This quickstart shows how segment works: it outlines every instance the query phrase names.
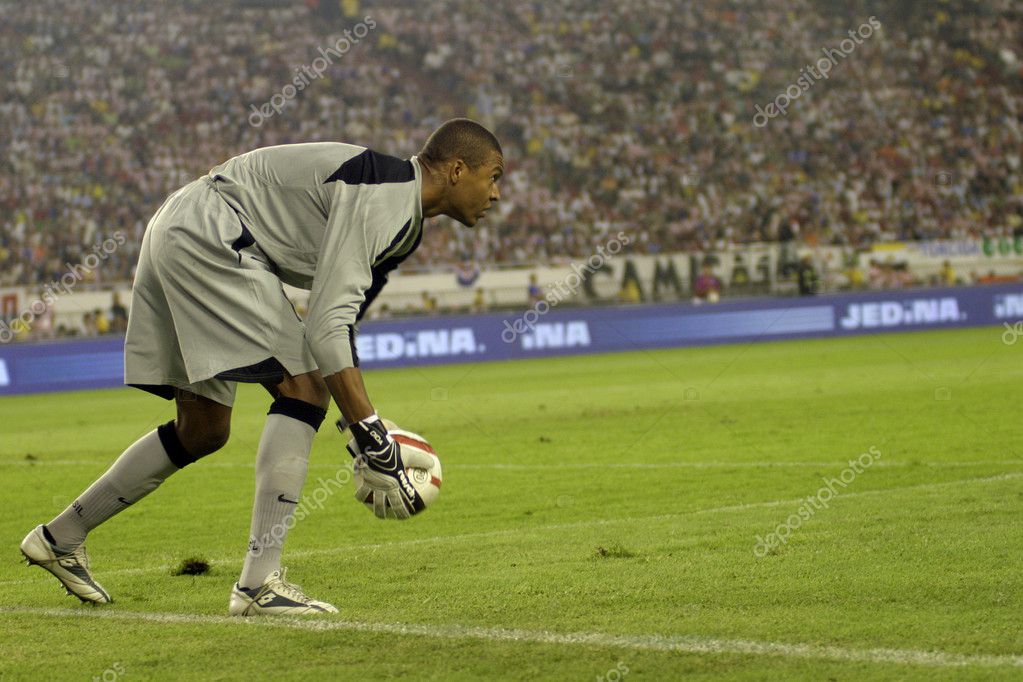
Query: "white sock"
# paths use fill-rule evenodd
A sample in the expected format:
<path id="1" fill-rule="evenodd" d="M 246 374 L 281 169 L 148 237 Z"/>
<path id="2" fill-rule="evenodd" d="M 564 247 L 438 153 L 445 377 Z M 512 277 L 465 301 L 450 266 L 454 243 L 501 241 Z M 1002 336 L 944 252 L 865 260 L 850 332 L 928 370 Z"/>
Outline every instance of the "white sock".
<path id="1" fill-rule="evenodd" d="M 70 551 L 82 544 L 91 530 L 152 492 L 168 477 L 180 469 L 170 460 L 156 429 L 141 438 L 124 451 L 111 467 L 60 514 L 44 526 L 54 544 L 62 550 Z"/>
<path id="2" fill-rule="evenodd" d="M 316 430 L 307 422 L 279 413 L 272 413 L 268 416 L 259 444 L 256 462 L 256 485 L 248 551 L 245 558 L 239 584 L 243 588 L 259 587 L 268 575 L 280 568 L 281 555 L 286 535 L 292 524 L 291 518 L 298 503 L 307 473 L 308 460 Z"/>

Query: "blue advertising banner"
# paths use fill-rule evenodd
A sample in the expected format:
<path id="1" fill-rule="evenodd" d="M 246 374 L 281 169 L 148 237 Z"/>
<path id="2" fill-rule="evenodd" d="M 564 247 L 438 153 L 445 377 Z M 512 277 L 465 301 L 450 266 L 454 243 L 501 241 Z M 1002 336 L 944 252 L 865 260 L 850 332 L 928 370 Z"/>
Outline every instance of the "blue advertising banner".
<path id="1" fill-rule="evenodd" d="M 800 298 L 761 298 L 699 306 L 685 304 L 574 308 L 549 308 L 545 300 L 517 314 L 405 318 L 363 323 L 356 344 L 363 368 L 393 367 L 731 343 L 822 337 L 882 332 L 1023 323 L 1023 284 L 995 286 L 879 292 Z M 123 338 L 112 338 L 0 346 L 0 395 L 122 386 Z"/>

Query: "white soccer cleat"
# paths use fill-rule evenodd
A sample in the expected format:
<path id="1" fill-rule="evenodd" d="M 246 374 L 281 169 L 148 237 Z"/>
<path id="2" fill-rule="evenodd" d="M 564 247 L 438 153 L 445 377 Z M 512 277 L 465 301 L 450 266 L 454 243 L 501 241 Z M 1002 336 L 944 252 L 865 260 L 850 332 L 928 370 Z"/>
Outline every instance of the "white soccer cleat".
<path id="1" fill-rule="evenodd" d="M 100 604 L 112 601 L 105 589 L 93 579 L 89 569 L 89 561 L 84 544 L 69 553 L 60 553 L 45 537 L 42 524 L 28 534 L 21 543 L 20 548 L 29 565 L 38 565 L 53 574 L 61 583 L 69 595 L 77 596 L 82 602 Z"/>
<path id="2" fill-rule="evenodd" d="M 243 589 L 236 583 L 231 593 L 229 613 L 233 616 L 281 615 L 285 616 L 308 615 L 316 615 L 339 612 L 334 606 L 328 603 L 312 599 L 305 595 L 297 585 L 286 581 L 286 569 L 281 569 L 270 574 L 259 588 Z"/>

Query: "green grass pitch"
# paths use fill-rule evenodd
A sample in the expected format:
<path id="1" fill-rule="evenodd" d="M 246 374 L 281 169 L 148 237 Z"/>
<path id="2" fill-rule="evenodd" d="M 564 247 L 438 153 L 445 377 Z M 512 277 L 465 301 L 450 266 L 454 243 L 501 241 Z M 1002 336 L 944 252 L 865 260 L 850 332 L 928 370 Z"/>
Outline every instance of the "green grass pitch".
<path id="1" fill-rule="evenodd" d="M 350 461 L 329 421 L 317 436 L 305 492 L 309 513 L 289 537 L 284 559 L 293 582 L 340 607 L 339 617 L 317 621 L 228 619 L 227 599 L 246 547 L 256 446 L 269 400 L 261 388 L 241 389 L 227 448 L 172 478 L 159 491 L 94 532 L 88 543 L 93 569 L 116 603 L 95 609 L 64 596 L 48 573 L 19 564 L 18 542 L 34 525 L 50 519 L 137 437 L 172 417 L 171 404 L 129 389 L 0 399 L 0 466 L 4 491 L 0 569 L 0 673 L 1 679 L 377 679 L 528 679 L 630 680 L 701 679 L 1020 679 L 1023 675 L 1023 447 L 1020 441 L 1023 345 L 1004 345 L 997 327 L 369 372 L 366 381 L 380 413 L 432 440 L 445 465 L 444 488 L 438 504 L 410 522 L 381 522 L 352 499 L 351 485 L 323 484 Z M 172 569 L 190 556 L 211 561 L 206 575 L 172 575 Z M 756 549 L 781 524 L 788 524 L 787 541 Z M 842 479 L 823 507 L 825 479 Z"/>

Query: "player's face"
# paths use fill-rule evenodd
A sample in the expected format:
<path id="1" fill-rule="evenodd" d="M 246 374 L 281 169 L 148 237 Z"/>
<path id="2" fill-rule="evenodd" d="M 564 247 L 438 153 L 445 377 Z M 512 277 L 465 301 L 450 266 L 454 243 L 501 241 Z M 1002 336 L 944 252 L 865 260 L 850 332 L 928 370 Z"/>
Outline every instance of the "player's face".
<path id="1" fill-rule="evenodd" d="M 473 227 L 500 198 L 498 182 L 502 175 L 504 167 L 503 158 L 499 153 L 493 152 L 488 160 L 476 169 L 466 169 L 459 177 L 458 181 L 452 188 L 452 217 L 468 227 Z"/>

